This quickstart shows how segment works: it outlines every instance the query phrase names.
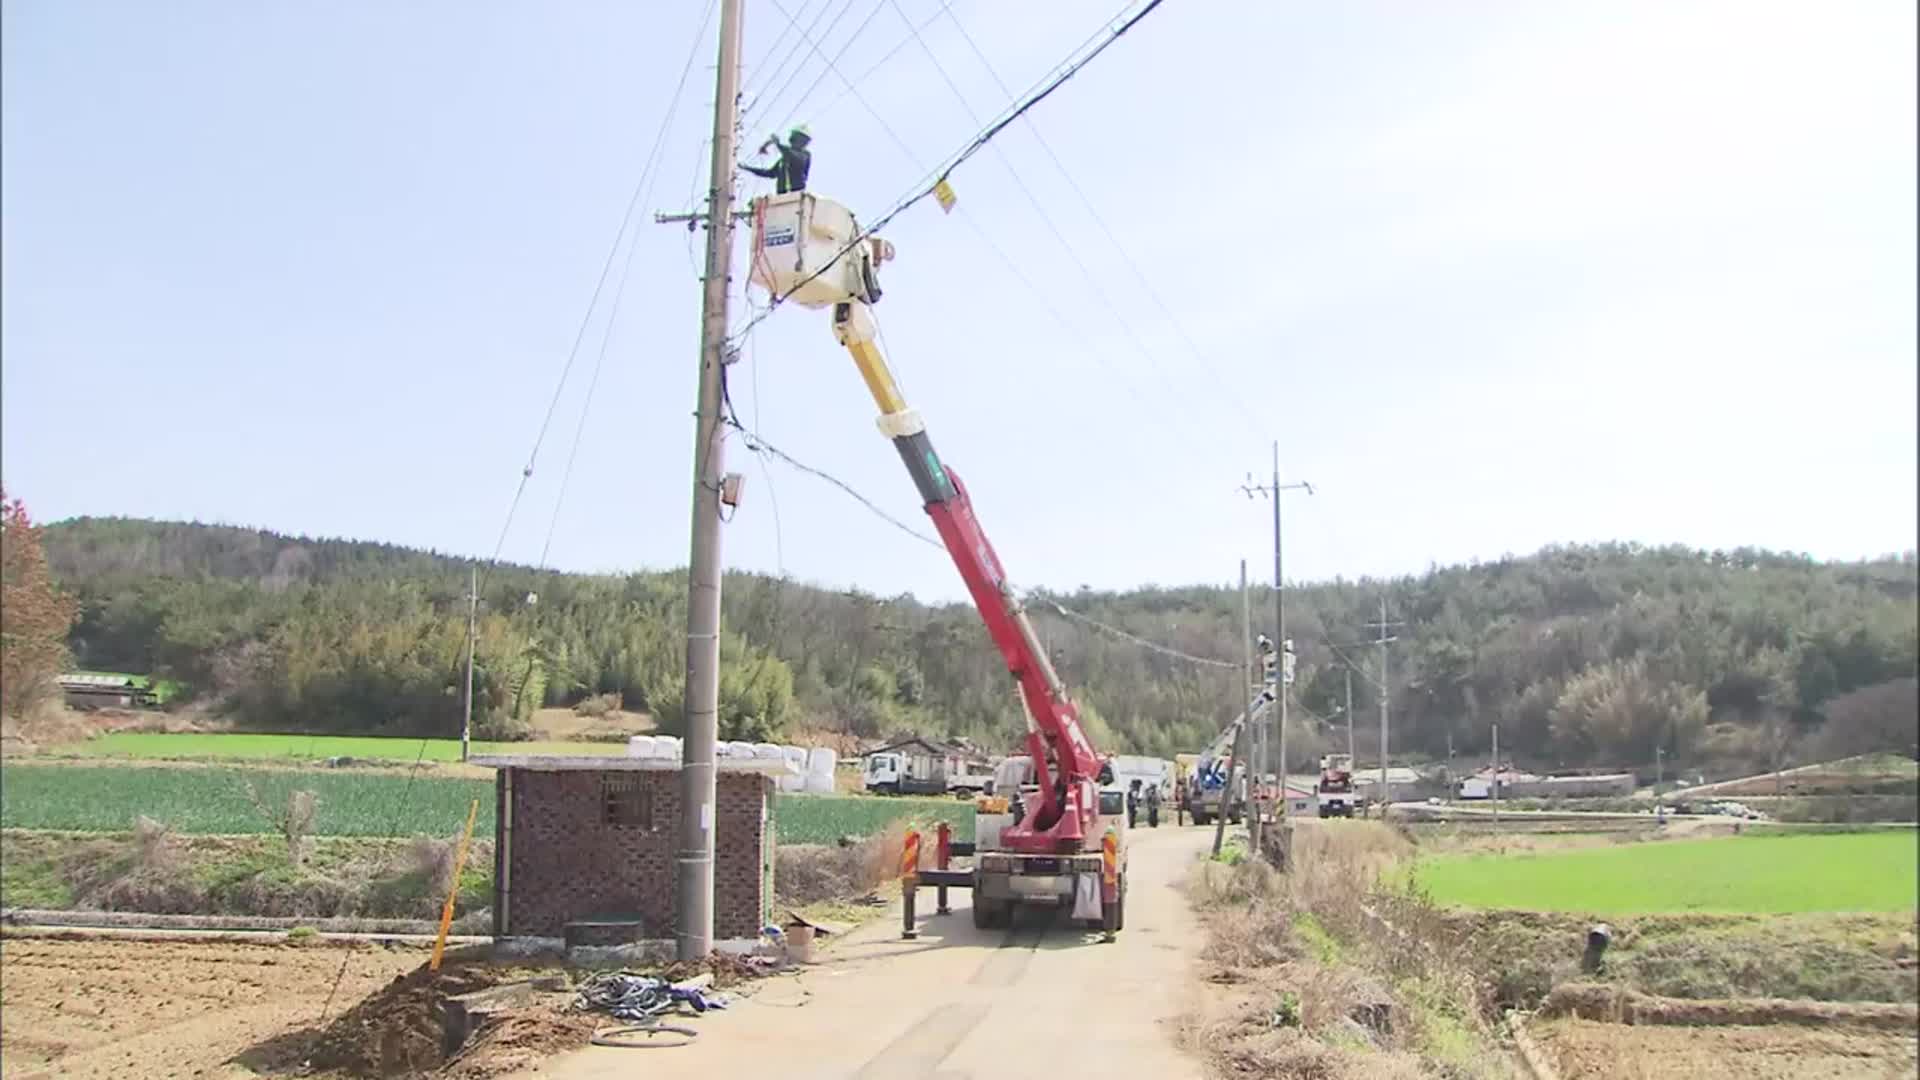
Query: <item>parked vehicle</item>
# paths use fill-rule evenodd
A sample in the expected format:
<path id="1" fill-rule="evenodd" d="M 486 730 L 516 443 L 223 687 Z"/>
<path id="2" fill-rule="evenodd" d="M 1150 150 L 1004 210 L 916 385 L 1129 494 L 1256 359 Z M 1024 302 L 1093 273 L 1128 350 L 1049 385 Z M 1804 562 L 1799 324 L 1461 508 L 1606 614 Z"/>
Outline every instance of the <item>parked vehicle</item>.
<path id="1" fill-rule="evenodd" d="M 948 783 L 943 765 L 937 768 L 926 755 L 912 755 L 896 752 L 880 752 L 866 756 L 863 787 L 868 793 L 893 795 L 904 794 L 939 795 L 948 793 Z"/>

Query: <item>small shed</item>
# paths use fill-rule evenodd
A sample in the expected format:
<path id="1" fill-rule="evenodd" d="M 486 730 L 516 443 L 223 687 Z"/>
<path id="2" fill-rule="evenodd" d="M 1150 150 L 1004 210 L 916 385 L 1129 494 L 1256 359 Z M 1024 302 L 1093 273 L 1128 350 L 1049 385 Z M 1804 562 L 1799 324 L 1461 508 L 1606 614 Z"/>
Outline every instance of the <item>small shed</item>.
<path id="1" fill-rule="evenodd" d="M 673 938 L 676 926 L 677 858 L 681 817 L 680 764 L 674 760 L 609 756 L 502 755 L 474 757 L 472 763 L 496 769 L 496 834 L 493 916 L 495 938 L 565 939 L 580 944 L 608 945 Z M 751 948 L 772 916 L 774 848 L 774 777 L 790 767 L 782 759 L 722 758 L 716 762 L 714 926 L 715 947 Z M 620 940 L 590 940 L 594 927 L 605 927 Z"/>

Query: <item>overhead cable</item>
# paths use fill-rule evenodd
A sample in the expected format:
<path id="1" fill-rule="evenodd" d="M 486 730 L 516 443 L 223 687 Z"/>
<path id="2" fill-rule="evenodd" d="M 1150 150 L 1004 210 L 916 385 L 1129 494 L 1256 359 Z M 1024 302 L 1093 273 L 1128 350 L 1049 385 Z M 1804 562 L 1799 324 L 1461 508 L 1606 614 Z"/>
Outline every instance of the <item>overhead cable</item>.
<path id="1" fill-rule="evenodd" d="M 840 257 L 853 250 L 907 209 L 928 197 L 961 165 L 1009 124 L 1046 98 L 1165 1 L 1149 0 L 1143 8 L 1100 40 L 1084 55 L 1064 65 L 1051 78 L 1020 102 L 1013 106 L 925 178 L 883 215 L 848 242 L 835 256 L 787 290 L 772 297 L 768 306 L 741 328 L 742 334 L 761 321 L 796 291 L 825 273 Z"/>
<path id="2" fill-rule="evenodd" d="M 1242 400 L 1242 395 L 1232 392 L 1233 386 L 1200 348 L 1181 320 L 1177 317 L 1092 201 L 1071 170 L 1067 168 L 1041 131 L 1036 121 L 1031 116 L 1022 118 L 1029 131 L 1112 246 L 1119 253 L 1143 288 L 1178 335 L 1189 352 L 1229 391 L 1224 397 L 1251 427 L 1257 427 Z M 949 4 L 943 2 L 942 11 L 1002 91 L 1011 94 L 1011 89 Z"/>
<path id="3" fill-rule="evenodd" d="M 627 254 L 614 290 L 612 305 L 604 324 L 592 372 L 562 476 L 537 568 L 545 569 L 584 431 L 624 297 L 624 293 L 638 245 L 636 234 L 628 244 Z M 650 150 L 642 168 L 637 189 L 643 185 L 646 191 L 639 201 L 650 201 L 660 176 L 663 150 L 707 26 L 717 5 L 710 2 L 690 48 Z M 629 222 L 623 217 L 620 232 L 616 234 L 616 249 Z M 629 219 L 634 203 L 630 202 L 628 212 Z"/>

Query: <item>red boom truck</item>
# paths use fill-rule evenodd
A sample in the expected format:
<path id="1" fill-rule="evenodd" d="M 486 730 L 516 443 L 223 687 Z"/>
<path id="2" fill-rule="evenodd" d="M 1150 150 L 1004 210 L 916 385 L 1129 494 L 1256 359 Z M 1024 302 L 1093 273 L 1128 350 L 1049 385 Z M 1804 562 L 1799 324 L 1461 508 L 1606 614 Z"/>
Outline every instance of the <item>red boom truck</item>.
<path id="1" fill-rule="evenodd" d="M 876 268 L 893 256 L 892 244 L 862 232 L 849 209 L 809 191 L 753 199 L 752 282 L 768 289 L 778 301 L 831 310 L 835 337 L 848 351 L 880 412 L 877 424 L 896 449 L 1018 690 L 1029 722 L 1024 748 L 1031 767 L 1016 797 L 1021 811 L 999 828 L 991 850 L 973 850 L 973 845 L 948 845 L 975 858 L 971 871 L 937 870 L 920 874 L 920 883 L 971 889 L 976 927 L 1008 926 L 1018 905 L 1072 906 L 1077 916 L 1111 934 L 1124 924 L 1125 876 L 1124 817 L 1103 812 L 1099 789 L 1112 770 L 1090 742 L 1074 704 L 1038 639 L 1025 608 L 974 513 L 965 485 L 936 453 L 920 415 L 906 403 L 881 351 L 871 306 L 881 298 Z"/>

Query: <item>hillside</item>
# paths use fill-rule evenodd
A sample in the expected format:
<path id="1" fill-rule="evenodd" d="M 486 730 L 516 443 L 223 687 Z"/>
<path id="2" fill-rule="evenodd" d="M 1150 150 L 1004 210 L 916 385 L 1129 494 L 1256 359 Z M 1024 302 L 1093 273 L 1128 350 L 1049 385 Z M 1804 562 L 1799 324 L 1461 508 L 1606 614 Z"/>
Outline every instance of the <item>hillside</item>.
<path id="1" fill-rule="evenodd" d="M 1485 756 L 1491 724 L 1500 723 L 1503 750 L 1524 762 L 1552 766 L 1647 766 L 1660 746 L 1676 768 L 1767 768 L 1833 747 L 1912 752 L 1912 710 L 1897 723 L 1917 666 L 1915 557 L 1831 565 L 1770 551 L 1571 546 L 1396 579 L 1304 584 L 1288 592 L 1289 631 L 1300 654 L 1292 748 L 1298 766 L 1346 734 L 1340 718 L 1349 662 L 1360 754 L 1377 745 L 1377 651 L 1359 643 L 1383 596 L 1401 627 L 1390 651 L 1395 754 Z M 468 561 L 375 543 L 290 537 L 249 529 L 117 519 L 82 519 L 50 525 L 44 539 L 55 577 L 83 602 L 70 644 L 82 666 L 170 675 L 248 728 L 446 734 L 457 730 Z M 734 573 L 727 581 L 723 723 L 730 737 L 759 738 L 798 723 L 865 735 L 910 728 L 1008 742 L 1022 726 L 1006 677 L 970 609 Z M 610 691 L 674 724 L 679 707 L 684 572 L 589 577 L 502 566 L 484 579 L 477 699 L 487 737 L 510 736 L 531 709 Z M 1236 694 L 1237 675 L 1187 663 L 1047 612 L 1036 618 L 1065 678 L 1081 695 L 1104 746 L 1161 754 L 1198 747 L 1225 717 Z M 1222 586 L 1055 596 L 1074 610 L 1193 655 L 1239 657 L 1239 595 Z"/>

